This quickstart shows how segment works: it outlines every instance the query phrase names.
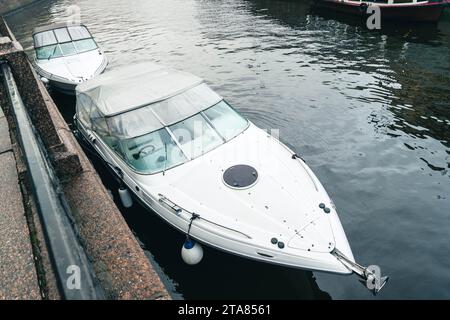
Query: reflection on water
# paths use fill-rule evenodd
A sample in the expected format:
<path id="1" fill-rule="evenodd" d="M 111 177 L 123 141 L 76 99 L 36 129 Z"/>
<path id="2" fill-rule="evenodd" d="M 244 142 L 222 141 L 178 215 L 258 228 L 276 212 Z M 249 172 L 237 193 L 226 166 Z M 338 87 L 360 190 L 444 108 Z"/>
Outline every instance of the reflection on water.
<path id="1" fill-rule="evenodd" d="M 359 20 L 312 10 L 308 2 L 264 0 L 137 0 L 131 5 L 126 1 L 52 0 L 7 17 L 11 27 L 31 55 L 31 31 L 38 25 L 65 19 L 67 5 L 80 5 L 83 22 L 89 27 L 105 50 L 111 62 L 110 68 L 142 60 L 152 60 L 194 73 L 204 78 L 222 95 L 260 127 L 280 129 L 282 140 L 303 156 L 317 174 L 335 201 L 356 258 L 363 264 L 379 264 L 392 280 L 378 298 L 450 298 L 450 250 L 450 172 L 450 110 L 450 11 L 435 25 L 420 24 L 410 25 L 382 24 L 382 30 L 369 32 Z M 195 269 L 183 265 L 179 256 L 182 237 L 143 209 L 136 207 L 123 213 L 133 231 L 174 284 L 175 291 L 188 298 L 245 297 L 322 298 L 373 298 L 354 278 L 299 271 L 251 262 L 207 249 L 205 261 Z M 56 100 L 69 122 L 73 113 L 73 100 L 56 95 Z M 102 174 L 108 187 L 115 188 L 106 174 Z"/>

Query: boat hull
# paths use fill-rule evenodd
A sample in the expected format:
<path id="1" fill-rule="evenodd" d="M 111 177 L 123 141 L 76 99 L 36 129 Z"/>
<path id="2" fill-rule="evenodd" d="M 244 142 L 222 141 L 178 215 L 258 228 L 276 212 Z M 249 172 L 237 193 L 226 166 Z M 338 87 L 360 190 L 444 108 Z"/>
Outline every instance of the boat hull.
<path id="1" fill-rule="evenodd" d="M 80 84 L 79 82 L 74 82 L 59 76 L 50 73 L 42 68 L 39 64 L 35 62 L 35 69 L 39 76 L 48 80 L 48 84 L 51 88 L 60 92 L 67 95 L 75 95 L 76 86 Z M 94 76 L 101 74 L 105 71 L 108 65 L 108 61 L 105 55 L 102 56 L 102 61 L 96 72 Z"/>
<path id="2" fill-rule="evenodd" d="M 51 88 L 56 90 L 67 95 L 75 95 L 75 89 L 78 84 L 79 83 L 71 83 L 53 80 L 49 80 L 49 84 Z"/>
<path id="3" fill-rule="evenodd" d="M 293 255 L 292 252 L 286 252 L 278 250 L 276 246 L 269 250 L 251 242 L 251 237 L 245 240 L 246 234 L 242 233 L 242 241 L 237 241 L 228 231 L 219 233 L 217 229 L 204 228 L 200 226 L 202 220 L 192 225 L 190 236 L 199 242 L 210 247 L 221 251 L 248 259 L 271 264 L 298 269 L 346 275 L 353 273 L 334 257 L 331 252 L 308 252 L 303 255 Z M 96 136 L 94 145 L 89 137 L 88 139 L 89 134 L 96 135 L 93 133 L 88 133 L 78 121 L 75 121 L 79 133 L 78 138 L 82 140 L 82 145 L 98 155 L 101 161 L 119 182 L 125 184 L 134 199 L 150 212 L 154 213 L 171 226 L 182 233 L 186 234 L 189 223 L 189 218 L 184 218 L 178 214 L 175 214 L 156 198 L 145 192 L 142 187 L 138 189 L 141 191 L 136 191 L 136 181 L 128 179 L 127 176 L 119 177 L 118 173 L 115 168 L 121 167 L 116 158 L 111 156 L 106 149 L 101 147 L 101 142 Z M 348 247 L 348 255 L 354 260 L 346 239 L 344 248 Z M 122 174 L 126 171 L 126 168 L 120 168 L 123 169 Z M 106 155 L 107 159 L 103 159 Z"/>
<path id="4" fill-rule="evenodd" d="M 437 22 L 440 18 L 447 4 L 445 1 L 441 2 L 421 4 L 399 5 L 373 4 L 380 7 L 382 20 L 409 22 Z M 367 13 L 367 7 L 358 3 L 344 2 L 333 0 L 319 0 L 315 2 L 315 6 L 319 8 L 333 10 L 341 13 L 353 15 L 353 16 L 366 17 L 371 15 Z"/>

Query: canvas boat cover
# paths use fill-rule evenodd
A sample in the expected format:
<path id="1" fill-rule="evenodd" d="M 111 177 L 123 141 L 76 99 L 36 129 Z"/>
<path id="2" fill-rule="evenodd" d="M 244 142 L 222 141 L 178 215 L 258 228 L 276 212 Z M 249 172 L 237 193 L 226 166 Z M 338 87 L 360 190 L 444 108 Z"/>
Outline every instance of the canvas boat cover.
<path id="1" fill-rule="evenodd" d="M 83 25 L 52 24 L 47 26 L 41 27 L 34 30 L 33 37 L 34 43 L 34 47 L 37 48 L 53 45 L 60 43 L 65 43 L 80 40 L 92 38 L 92 36 L 87 28 Z"/>
<path id="2" fill-rule="evenodd" d="M 191 74 L 148 62 L 124 66 L 98 76 L 81 84 L 76 88 L 77 100 L 77 110 L 78 118 L 89 128 L 95 129 L 95 123 L 99 123 L 99 127 L 103 128 L 111 135 L 123 137 L 133 137 L 150 132 L 183 120 L 219 102 L 223 99 L 205 84 L 202 79 Z"/>

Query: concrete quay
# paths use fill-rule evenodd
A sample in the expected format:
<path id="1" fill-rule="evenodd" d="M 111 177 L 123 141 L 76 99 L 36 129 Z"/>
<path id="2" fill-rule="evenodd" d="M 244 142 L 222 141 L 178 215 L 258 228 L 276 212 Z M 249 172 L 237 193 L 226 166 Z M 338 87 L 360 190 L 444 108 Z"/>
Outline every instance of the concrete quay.
<path id="1" fill-rule="evenodd" d="M 37 76 L 25 53 L 4 21 L 0 18 L 0 63 L 8 65 L 30 122 L 44 154 L 55 177 L 55 187 L 67 209 L 71 232 L 76 235 L 75 241 L 87 257 L 95 284 L 102 292 L 102 299 L 170 299 L 170 295 L 103 185 L 98 175 L 71 132 L 46 89 Z M 0 269 L 0 299 L 67 299 L 67 283 L 60 278 L 68 266 L 59 264 L 51 241 L 56 227 L 43 223 L 47 214 L 37 201 L 30 161 L 24 151 L 20 128 L 24 123 L 18 123 L 14 115 L 14 100 L 6 84 L 5 75 L 0 75 L 0 182 Z"/>
<path id="2" fill-rule="evenodd" d="M 0 223 L 0 299 L 41 299 L 41 295 L 31 242 L 30 231 L 28 227 L 19 180 L 14 152 L 12 148 L 7 121 L 1 109 L 0 110 Z"/>

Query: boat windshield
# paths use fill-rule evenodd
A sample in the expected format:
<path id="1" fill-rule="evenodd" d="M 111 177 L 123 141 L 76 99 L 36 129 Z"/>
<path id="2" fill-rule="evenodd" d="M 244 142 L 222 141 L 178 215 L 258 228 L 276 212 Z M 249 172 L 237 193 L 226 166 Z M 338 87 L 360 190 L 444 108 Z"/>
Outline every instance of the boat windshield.
<path id="1" fill-rule="evenodd" d="M 225 143 L 245 130 L 248 126 L 248 121 L 239 114 L 222 99 L 216 104 L 180 121 L 151 132 L 136 136 L 110 134 L 115 130 L 110 126 L 133 125 L 129 123 L 122 123 L 116 119 L 110 121 L 113 117 L 96 126 L 94 121 L 93 128 L 102 138 L 105 143 L 113 150 L 132 168 L 139 173 L 152 174 L 166 170 L 198 157 Z M 152 117 L 147 117 L 143 114 L 139 115 L 148 121 L 148 127 L 152 128 L 155 124 L 151 122 Z M 123 132 L 124 127 L 120 127 L 119 131 Z M 139 112 L 140 109 L 129 112 Z"/>
<path id="2" fill-rule="evenodd" d="M 49 59 L 78 54 L 97 49 L 98 47 L 87 28 L 83 26 L 68 26 L 66 27 L 62 27 L 37 33 L 33 37 L 35 50 L 37 59 L 42 60 L 44 59 L 51 60 Z"/>

